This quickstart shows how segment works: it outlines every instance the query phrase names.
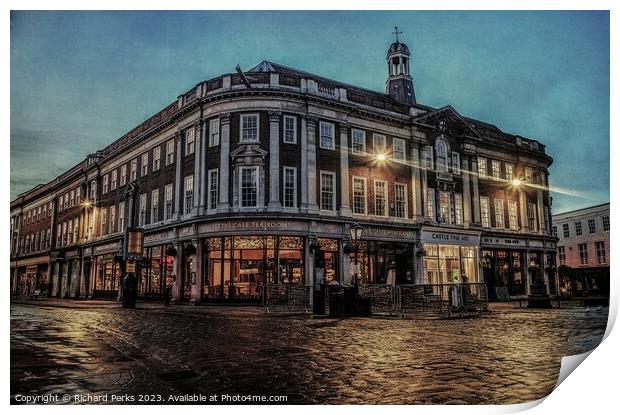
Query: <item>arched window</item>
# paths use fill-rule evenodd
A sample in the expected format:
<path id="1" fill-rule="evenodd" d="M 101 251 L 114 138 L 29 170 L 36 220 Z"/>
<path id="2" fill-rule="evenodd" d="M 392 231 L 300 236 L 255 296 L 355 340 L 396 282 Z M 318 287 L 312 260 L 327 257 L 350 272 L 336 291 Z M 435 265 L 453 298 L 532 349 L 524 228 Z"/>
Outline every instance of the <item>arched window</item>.
<path id="1" fill-rule="evenodd" d="M 447 145 L 445 141 L 439 138 L 436 143 L 437 166 L 436 167 L 438 172 L 443 172 L 448 173 L 448 150 Z"/>

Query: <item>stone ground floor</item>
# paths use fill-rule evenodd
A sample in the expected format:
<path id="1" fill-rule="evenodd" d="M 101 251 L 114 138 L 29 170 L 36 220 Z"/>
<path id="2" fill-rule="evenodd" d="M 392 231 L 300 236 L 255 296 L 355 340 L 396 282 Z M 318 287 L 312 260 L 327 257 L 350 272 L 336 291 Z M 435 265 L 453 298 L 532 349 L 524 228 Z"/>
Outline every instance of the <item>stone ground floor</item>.
<path id="1" fill-rule="evenodd" d="M 314 318 L 309 315 L 266 314 L 260 307 L 205 306 L 195 307 L 178 305 L 167 308 L 158 303 L 139 303 L 136 310 L 121 309 L 115 302 L 42 300 L 36 303 L 11 304 L 11 396 L 13 403 L 17 395 L 56 393 L 105 395 L 110 394 L 219 394 L 286 395 L 289 403 L 372 404 L 460 403 L 479 404 L 510 404 L 540 399 L 551 392 L 557 380 L 562 356 L 582 353 L 597 347 L 606 327 L 608 309 L 571 306 L 550 310 L 519 309 L 516 303 L 491 303 L 490 311 L 477 318 L 446 320 L 382 318 L 377 317 L 344 319 Z"/>

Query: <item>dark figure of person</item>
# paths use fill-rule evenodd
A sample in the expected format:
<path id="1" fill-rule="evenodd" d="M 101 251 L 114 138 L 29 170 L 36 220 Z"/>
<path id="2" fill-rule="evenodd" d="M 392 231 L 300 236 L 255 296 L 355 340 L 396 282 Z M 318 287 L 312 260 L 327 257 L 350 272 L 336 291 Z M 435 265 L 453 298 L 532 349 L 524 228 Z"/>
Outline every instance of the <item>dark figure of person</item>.
<path id="1" fill-rule="evenodd" d="M 122 289 L 123 293 L 122 306 L 124 308 L 135 308 L 137 295 L 137 280 L 134 273 L 127 273 L 122 281 Z"/>
<path id="2" fill-rule="evenodd" d="M 172 294 L 171 296 L 171 286 L 167 285 L 164 290 L 164 294 L 165 306 L 168 307 L 170 306 Z"/>
<path id="3" fill-rule="evenodd" d="M 463 307 L 466 309 L 468 309 L 475 305 L 473 299 L 470 286 L 468 282 L 468 277 L 462 275 L 461 293 L 462 291 Z"/>

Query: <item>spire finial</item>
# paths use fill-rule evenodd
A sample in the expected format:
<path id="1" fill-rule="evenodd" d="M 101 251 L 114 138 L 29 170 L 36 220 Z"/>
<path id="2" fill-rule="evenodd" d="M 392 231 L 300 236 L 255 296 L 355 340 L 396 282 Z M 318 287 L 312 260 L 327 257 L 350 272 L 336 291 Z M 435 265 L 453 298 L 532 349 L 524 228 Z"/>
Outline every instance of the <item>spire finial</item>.
<path id="1" fill-rule="evenodd" d="M 402 34 L 402 31 L 399 31 L 397 26 L 394 27 L 395 31 L 391 33 L 394 34 L 396 37 L 396 43 L 400 42 L 399 41 L 399 34 Z"/>

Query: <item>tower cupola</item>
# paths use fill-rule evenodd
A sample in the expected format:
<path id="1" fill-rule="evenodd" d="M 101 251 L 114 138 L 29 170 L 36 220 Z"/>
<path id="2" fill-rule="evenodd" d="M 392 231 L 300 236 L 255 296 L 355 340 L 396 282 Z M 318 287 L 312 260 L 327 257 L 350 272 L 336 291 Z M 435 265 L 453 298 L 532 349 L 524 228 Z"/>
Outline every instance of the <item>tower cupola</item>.
<path id="1" fill-rule="evenodd" d="M 407 105 L 413 105 L 416 103 L 415 94 L 413 86 L 413 80 L 410 74 L 410 52 L 407 45 L 399 41 L 399 34 L 403 34 L 395 27 L 396 41 L 390 45 L 387 53 L 388 73 L 388 77 L 386 85 L 386 93 L 398 102 Z"/>

